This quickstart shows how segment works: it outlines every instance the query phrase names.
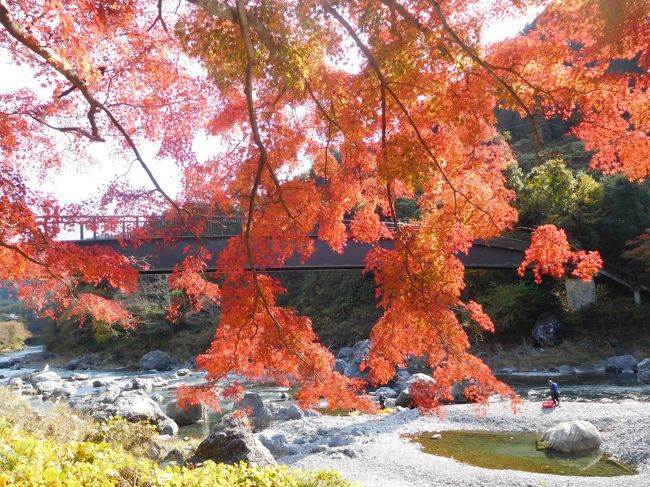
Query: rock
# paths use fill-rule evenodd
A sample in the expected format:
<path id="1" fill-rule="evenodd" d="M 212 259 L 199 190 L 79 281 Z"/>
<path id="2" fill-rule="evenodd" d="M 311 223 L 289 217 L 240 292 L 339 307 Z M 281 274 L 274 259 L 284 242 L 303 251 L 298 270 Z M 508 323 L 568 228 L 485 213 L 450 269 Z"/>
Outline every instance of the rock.
<path id="1" fill-rule="evenodd" d="M 93 387 L 100 387 L 107 386 L 110 384 L 114 384 L 115 380 L 111 378 L 95 378 L 92 383 Z"/>
<path id="2" fill-rule="evenodd" d="M 428 382 L 435 383 L 434 379 L 430 376 L 422 373 L 417 373 L 410 376 L 406 383 L 406 388 L 400 392 L 396 399 L 395 404 L 397 406 L 406 408 L 411 407 L 411 387 L 413 383 L 420 382 Z"/>
<path id="3" fill-rule="evenodd" d="M 367 371 L 361 371 L 360 367 L 362 362 L 369 353 L 371 344 L 369 339 L 364 340 L 354 344 L 347 360 L 347 364 L 343 372 L 344 376 L 355 378 L 360 378 L 367 380 L 369 376 Z"/>
<path id="4" fill-rule="evenodd" d="M 181 377 L 183 377 L 191 374 L 191 370 L 187 368 L 183 368 L 176 371 L 176 376 Z"/>
<path id="5" fill-rule="evenodd" d="M 633 369 L 634 370 L 639 362 L 634 356 L 628 354 L 626 355 L 622 355 L 610 357 L 606 359 L 605 366 L 605 370 L 613 372 L 620 372 L 627 368 Z"/>
<path id="6" fill-rule="evenodd" d="M 82 355 L 82 356 L 71 360 L 64 364 L 63 368 L 67 370 L 87 369 L 94 366 L 96 362 L 95 357 L 88 355 Z"/>
<path id="7" fill-rule="evenodd" d="M 143 391 L 137 390 L 132 391 L 122 391 L 115 400 L 114 404 L 118 411 L 118 415 L 130 421 L 140 421 L 147 420 L 155 424 L 168 418 L 163 413 L 158 404 L 150 398 Z"/>
<path id="8" fill-rule="evenodd" d="M 212 460 L 216 463 L 238 464 L 241 460 L 250 464 L 264 467 L 276 465 L 275 460 L 267 448 L 262 445 L 253 435 L 247 424 L 246 414 L 239 412 L 224 416 L 221 422 L 196 449 L 191 460 L 194 464 L 208 460 Z"/>
<path id="9" fill-rule="evenodd" d="M 634 370 L 631 368 L 627 367 L 621 371 L 621 373 L 626 374 L 634 374 Z"/>
<path id="10" fill-rule="evenodd" d="M 173 436 L 177 434 L 179 429 L 178 425 L 172 418 L 167 418 L 157 423 L 157 428 L 160 434 Z"/>
<path id="11" fill-rule="evenodd" d="M 433 434 L 430 438 L 433 440 L 438 440 L 442 439 L 442 438 L 441 434 Z"/>
<path id="12" fill-rule="evenodd" d="M 318 453 L 327 452 L 329 451 L 329 447 L 326 445 L 317 445 L 310 449 L 311 454 L 312 453 Z"/>
<path id="13" fill-rule="evenodd" d="M 157 393 L 151 393 L 149 397 L 156 402 L 156 403 L 161 404 L 164 402 L 164 398 L 161 394 Z"/>
<path id="14" fill-rule="evenodd" d="M 105 392 L 101 394 L 93 396 L 86 396 L 70 401 L 70 406 L 74 409 L 79 410 L 90 415 L 97 420 L 104 421 L 115 416 L 120 416 L 127 420 L 132 422 L 141 421 L 147 421 L 156 425 L 169 418 L 164 415 L 159 405 L 154 401 L 142 390 L 132 390 L 122 391 L 115 386 L 109 386 Z"/>
<path id="15" fill-rule="evenodd" d="M 12 389 L 22 389 L 24 385 L 24 384 L 23 380 L 19 377 L 12 377 L 8 382 L 8 387 Z"/>
<path id="16" fill-rule="evenodd" d="M 155 369 L 159 371 L 163 371 L 170 370 L 172 365 L 172 361 L 170 356 L 165 352 L 159 350 L 155 350 L 147 353 L 140 359 L 139 365 L 142 370 L 150 370 Z"/>
<path id="17" fill-rule="evenodd" d="M 346 360 L 341 359 L 337 359 L 336 358 L 335 363 L 333 370 L 342 374 L 343 374 L 348 364 Z"/>
<path id="18" fill-rule="evenodd" d="M 271 436 L 263 435 L 259 437 L 261 443 L 270 451 L 272 455 L 276 457 L 296 454 L 298 451 L 298 446 L 289 444 L 285 435 L 281 433 L 278 433 Z"/>
<path id="19" fill-rule="evenodd" d="M 328 447 L 338 447 L 352 445 L 355 441 L 355 437 L 350 435 L 339 435 L 335 436 L 328 441 Z"/>
<path id="20" fill-rule="evenodd" d="M 203 414 L 206 406 L 200 405 L 193 405 L 185 409 L 177 405 L 176 400 L 167 404 L 166 410 L 166 414 L 181 426 L 191 425 L 196 423 L 203 418 Z"/>
<path id="21" fill-rule="evenodd" d="M 396 398 L 398 394 L 397 393 L 394 389 L 387 387 L 379 387 L 375 392 L 375 394 L 378 398 L 378 396 L 383 394 L 386 398 Z"/>
<path id="22" fill-rule="evenodd" d="M 537 346 L 542 347 L 553 345 L 558 345 L 562 343 L 565 327 L 563 323 L 555 315 L 545 315 L 537 320 L 531 332 L 533 338 Z"/>
<path id="23" fill-rule="evenodd" d="M 128 388 L 134 390 L 149 390 L 153 389 L 154 381 L 151 379 L 136 377 L 129 384 Z"/>
<path id="24" fill-rule="evenodd" d="M 0 362 L 0 369 L 7 369 L 11 368 L 20 362 L 20 359 L 16 358 L 13 358 Z"/>
<path id="25" fill-rule="evenodd" d="M 185 462 L 184 454 L 180 450 L 176 449 L 172 449 L 164 458 L 160 464 L 160 468 L 164 469 L 168 466 L 176 466 L 180 467 L 184 466 Z"/>
<path id="26" fill-rule="evenodd" d="M 594 425 L 587 421 L 580 420 L 575 421 L 563 422 L 548 430 L 542 435 L 542 440 L 546 445 L 548 449 L 568 453 L 598 449 L 602 442 L 601 435 Z"/>
<path id="27" fill-rule="evenodd" d="M 32 385 L 36 387 L 39 383 L 48 382 L 56 382 L 60 383 L 64 380 L 55 372 L 49 370 L 49 366 L 45 365 L 41 371 L 30 374 L 29 381 Z"/>
<path id="28" fill-rule="evenodd" d="M 410 372 L 406 369 L 401 368 L 397 370 L 395 377 L 391 383 L 391 388 L 398 394 L 408 387 L 408 381 L 411 376 Z"/>
<path id="29" fill-rule="evenodd" d="M 82 381 L 89 380 L 92 376 L 89 374 L 78 373 L 74 373 L 70 375 L 69 379 L 72 381 Z"/>
<path id="30" fill-rule="evenodd" d="M 259 394 L 247 392 L 244 396 L 235 406 L 235 409 L 245 411 L 250 418 L 254 429 L 258 431 L 268 428 L 271 424 L 273 416 L 269 409 L 264 404 Z"/>
<path id="31" fill-rule="evenodd" d="M 336 357 L 338 359 L 340 359 L 346 361 L 348 360 L 353 352 L 353 348 L 351 347 L 342 347 L 339 351 Z"/>
<path id="32" fill-rule="evenodd" d="M 300 419 L 304 416 L 303 412 L 298 405 L 294 404 L 279 409 L 274 418 L 279 421 L 296 420 Z"/>
<path id="33" fill-rule="evenodd" d="M 343 454 L 351 458 L 356 458 L 358 457 L 358 453 L 357 452 L 354 448 L 350 447 L 348 447 L 343 449 Z"/>
<path id="34" fill-rule="evenodd" d="M 650 358 L 646 358 L 640 362 L 637 366 L 637 380 L 642 383 L 650 384 Z"/>

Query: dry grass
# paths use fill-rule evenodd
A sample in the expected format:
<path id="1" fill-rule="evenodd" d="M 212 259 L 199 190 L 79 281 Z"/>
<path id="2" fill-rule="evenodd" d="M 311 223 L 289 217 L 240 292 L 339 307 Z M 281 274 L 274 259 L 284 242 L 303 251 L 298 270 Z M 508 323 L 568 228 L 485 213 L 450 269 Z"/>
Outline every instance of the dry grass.
<path id="1" fill-rule="evenodd" d="M 66 404 L 58 403 L 48 405 L 41 411 L 34 410 L 27 400 L 23 399 L 15 392 L 5 388 L 0 387 L 0 415 L 26 431 L 42 439 L 49 438 L 61 442 L 80 441 L 87 437 L 95 426 L 92 420 L 72 411 Z"/>

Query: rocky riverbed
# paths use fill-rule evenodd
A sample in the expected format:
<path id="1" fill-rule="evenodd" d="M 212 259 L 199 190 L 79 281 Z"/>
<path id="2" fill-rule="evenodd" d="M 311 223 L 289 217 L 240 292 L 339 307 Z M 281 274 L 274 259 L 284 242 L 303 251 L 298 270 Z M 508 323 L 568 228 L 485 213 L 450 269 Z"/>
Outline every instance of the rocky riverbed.
<path id="1" fill-rule="evenodd" d="M 573 372 L 559 381 L 563 389 L 563 402 L 559 409 L 549 411 L 541 410 L 539 400 L 546 395 L 546 374 L 536 375 L 511 374 L 502 378 L 514 386 L 524 400 L 519 413 L 513 413 L 509 403 L 494 401 L 483 414 L 470 404 L 446 405 L 441 411 L 444 415 L 420 416 L 417 411 L 399 408 L 392 414 L 348 416 L 331 416 L 302 411 L 289 401 L 279 401 L 283 391 L 274 387 L 257 388 L 258 394 L 251 395 L 242 404 L 255 413 L 251 419 L 258 430 L 254 435 L 280 463 L 310 469 L 333 468 L 342 472 L 345 477 L 364 486 L 499 485 L 586 485 L 605 486 L 650 485 L 650 385 L 642 383 L 632 374 L 596 375 L 577 374 Z M 160 354 L 149 355 L 144 362 L 143 370 L 86 368 L 84 363 L 49 368 L 42 365 L 48 358 L 39 348 L 1 357 L 8 366 L 0 369 L 0 384 L 14 389 L 30 399 L 36 407 L 55 401 L 66 401 L 74 408 L 101 419 L 118 415 L 134 420 L 146 419 L 157 425 L 161 433 L 206 436 L 219 420 L 200 411 L 179 412 L 173 408 L 173 391 L 179 384 L 200 383 L 205 375 L 179 364 L 170 363 Z M 444 435 L 446 430 L 471 430 L 523 432 L 540 432 L 568 420 L 587 420 L 594 424 L 603 436 L 602 451 L 639 469 L 637 476 L 610 478 L 565 477 L 508 470 L 492 470 L 466 465 L 451 459 L 424 453 L 418 445 L 403 438 L 405 434 L 432 431 Z M 402 371 L 398 381 L 391 385 L 397 390 L 384 390 L 391 406 L 399 397 L 399 392 L 419 375 Z M 356 370 L 357 357 L 351 353 L 346 363 Z"/>
<path id="2" fill-rule="evenodd" d="M 472 405 L 453 405 L 442 408 L 443 416 L 423 416 L 413 409 L 387 415 L 334 417 L 326 416 L 277 423 L 260 435 L 269 438 L 285 438 L 290 454 L 278 457 L 280 462 L 308 469 L 321 468 L 333 468 L 341 471 L 346 478 L 357 482 L 362 486 L 418 487 L 441 486 L 568 486 L 650 486 L 650 402 L 622 401 L 613 403 L 594 403 L 572 402 L 563 404 L 559 409 L 548 411 L 542 410 L 537 402 L 525 402 L 518 413 L 513 414 L 509 403 L 493 402 L 485 415 L 477 415 L 477 410 Z M 603 438 L 601 449 L 617 459 L 636 466 L 640 474 L 633 476 L 602 478 L 592 478 L 539 474 L 510 470 L 491 470 L 467 465 L 448 458 L 435 456 L 422 452 L 420 446 L 402 438 L 403 434 L 427 431 L 464 430 L 506 431 L 519 432 L 540 432 L 561 422 L 571 420 L 589 420 L 600 430 Z"/>

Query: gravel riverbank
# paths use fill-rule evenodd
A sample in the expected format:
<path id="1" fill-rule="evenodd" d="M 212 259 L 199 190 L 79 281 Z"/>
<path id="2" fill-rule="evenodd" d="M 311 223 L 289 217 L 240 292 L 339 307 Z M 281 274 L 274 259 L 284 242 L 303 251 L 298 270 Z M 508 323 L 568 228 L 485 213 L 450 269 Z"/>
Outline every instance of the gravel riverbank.
<path id="1" fill-rule="evenodd" d="M 433 416 L 421 416 L 415 411 L 404 411 L 389 415 L 339 417 L 323 416 L 279 423 L 262 433 L 268 437 L 277 434 L 284 434 L 289 443 L 297 444 L 295 454 L 280 458 L 283 463 L 307 469 L 332 468 L 339 470 L 345 477 L 365 487 L 495 486 L 643 486 L 650 485 L 650 402 L 622 401 L 614 403 L 564 403 L 561 408 L 549 411 L 541 410 L 538 402 L 525 402 L 518 413 L 513 414 L 508 403 L 495 402 L 490 405 L 486 415 L 477 415 L 476 409 L 469 405 L 453 405 L 444 408 L 445 417 Z M 637 466 L 640 475 L 607 478 L 559 476 L 508 470 L 491 470 L 467 465 L 448 458 L 430 455 L 421 451 L 419 445 L 403 440 L 400 436 L 405 433 L 461 429 L 524 432 L 539 432 L 564 420 L 589 420 L 601 431 L 604 441 L 601 449 L 618 459 Z M 332 448 L 316 453 L 319 445 L 331 445 L 334 438 L 347 438 L 339 443 L 349 443 L 347 454 L 340 448 Z"/>

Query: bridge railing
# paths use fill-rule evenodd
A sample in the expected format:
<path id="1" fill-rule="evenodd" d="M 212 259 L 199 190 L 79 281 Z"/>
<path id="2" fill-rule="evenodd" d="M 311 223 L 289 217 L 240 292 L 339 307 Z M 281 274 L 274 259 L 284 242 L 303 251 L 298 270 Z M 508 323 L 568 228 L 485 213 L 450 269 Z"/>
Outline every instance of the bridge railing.
<path id="1" fill-rule="evenodd" d="M 147 216 L 141 215 L 82 215 L 78 216 L 51 218 L 40 217 L 39 222 L 40 226 L 50 235 L 56 235 L 56 239 L 62 241 L 97 240 L 125 239 L 134 238 L 174 238 L 199 236 L 206 237 L 229 236 L 239 235 L 242 230 L 241 218 L 237 217 L 216 216 L 205 218 L 193 218 L 173 219 L 152 215 Z"/>

